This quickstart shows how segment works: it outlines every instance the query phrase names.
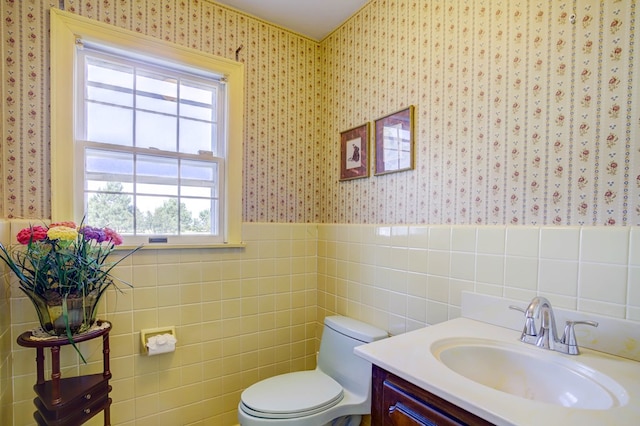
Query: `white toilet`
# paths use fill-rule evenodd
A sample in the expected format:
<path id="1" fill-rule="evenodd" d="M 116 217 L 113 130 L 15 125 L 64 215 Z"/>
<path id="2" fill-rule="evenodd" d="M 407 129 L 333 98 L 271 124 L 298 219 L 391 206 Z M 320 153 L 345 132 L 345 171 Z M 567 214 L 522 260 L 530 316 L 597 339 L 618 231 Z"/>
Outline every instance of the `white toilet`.
<path id="1" fill-rule="evenodd" d="M 388 336 L 385 331 L 371 325 L 344 316 L 331 316 L 325 318 L 322 338 L 316 370 L 289 373 L 263 380 L 249 387 L 242 393 L 238 411 L 238 418 L 241 426 L 285 425 L 290 426 L 356 426 L 360 424 L 361 416 L 371 412 L 371 364 L 353 353 L 355 347 L 363 344 L 382 339 Z"/>

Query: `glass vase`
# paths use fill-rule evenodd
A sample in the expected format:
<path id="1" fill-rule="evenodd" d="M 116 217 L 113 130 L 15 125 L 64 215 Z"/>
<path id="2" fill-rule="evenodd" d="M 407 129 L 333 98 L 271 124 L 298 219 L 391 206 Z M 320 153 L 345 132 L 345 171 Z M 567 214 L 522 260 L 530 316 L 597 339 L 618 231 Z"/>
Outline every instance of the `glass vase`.
<path id="1" fill-rule="evenodd" d="M 101 295 L 96 291 L 86 294 L 70 294 L 65 297 L 54 291 L 49 291 L 42 295 L 22 290 L 32 302 L 36 310 L 42 329 L 49 334 L 55 336 L 62 336 L 67 335 L 67 323 L 70 334 L 78 334 L 86 331 L 95 323 L 98 303 Z"/>

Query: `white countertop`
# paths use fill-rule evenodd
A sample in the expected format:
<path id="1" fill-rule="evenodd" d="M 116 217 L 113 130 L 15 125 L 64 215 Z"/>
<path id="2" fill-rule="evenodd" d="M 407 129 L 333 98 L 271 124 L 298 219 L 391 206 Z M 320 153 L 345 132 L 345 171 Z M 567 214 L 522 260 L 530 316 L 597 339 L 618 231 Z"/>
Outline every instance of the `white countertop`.
<path id="1" fill-rule="evenodd" d="M 357 347 L 355 353 L 374 364 L 486 420 L 499 425 L 611 425 L 640 425 L 640 362 L 618 357 L 588 349 L 581 348 L 581 355 L 573 356 L 549 351 L 519 342 L 520 332 L 466 318 L 460 318 Z M 440 340 L 453 338 L 476 338 L 521 345 L 528 351 L 543 351 L 542 356 L 566 357 L 607 375 L 627 391 L 628 401 L 622 405 L 600 410 L 571 408 L 522 398 L 479 384 L 452 371 L 431 353 L 431 346 Z"/>

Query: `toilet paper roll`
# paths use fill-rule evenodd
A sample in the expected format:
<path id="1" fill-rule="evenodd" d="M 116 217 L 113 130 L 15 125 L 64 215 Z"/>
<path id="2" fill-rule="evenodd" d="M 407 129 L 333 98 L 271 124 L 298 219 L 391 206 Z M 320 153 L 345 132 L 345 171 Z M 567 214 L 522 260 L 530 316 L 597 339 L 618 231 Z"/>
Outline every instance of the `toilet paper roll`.
<path id="1" fill-rule="evenodd" d="M 149 337 L 146 345 L 148 349 L 148 356 L 171 352 L 175 351 L 175 347 L 177 340 L 173 335 L 169 334 L 160 334 L 153 336 Z"/>

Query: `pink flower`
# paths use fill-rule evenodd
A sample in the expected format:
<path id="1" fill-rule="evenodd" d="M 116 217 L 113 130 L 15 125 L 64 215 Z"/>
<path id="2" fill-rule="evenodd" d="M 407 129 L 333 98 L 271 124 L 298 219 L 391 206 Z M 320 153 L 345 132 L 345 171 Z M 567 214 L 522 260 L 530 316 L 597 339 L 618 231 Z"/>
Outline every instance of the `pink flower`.
<path id="1" fill-rule="evenodd" d="M 20 231 L 16 236 L 17 240 L 20 244 L 26 245 L 34 241 L 41 241 L 47 238 L 47 229 L 41 226 L 32 226 L 34 227 L 25 228 Z"/>
<path id="2" fill-rule="evenodd" d="M 115 231 L 113 229 L 105 227 L 104 232 L 108 240 L 112 242 L 115 245 L 121 245 L 123 241 L 122 237 Z"/>

